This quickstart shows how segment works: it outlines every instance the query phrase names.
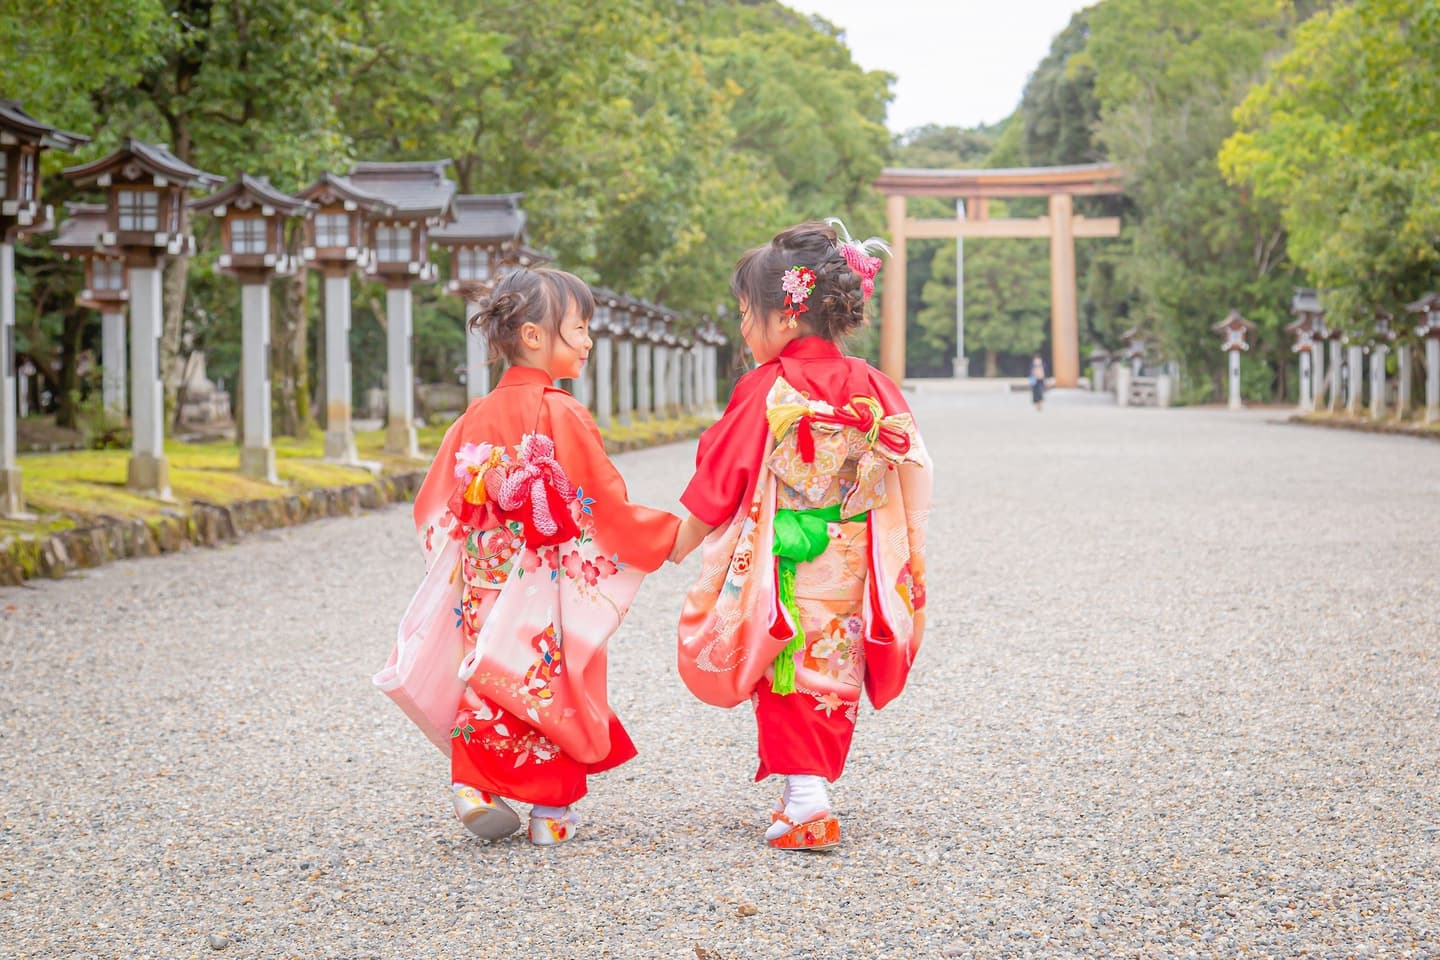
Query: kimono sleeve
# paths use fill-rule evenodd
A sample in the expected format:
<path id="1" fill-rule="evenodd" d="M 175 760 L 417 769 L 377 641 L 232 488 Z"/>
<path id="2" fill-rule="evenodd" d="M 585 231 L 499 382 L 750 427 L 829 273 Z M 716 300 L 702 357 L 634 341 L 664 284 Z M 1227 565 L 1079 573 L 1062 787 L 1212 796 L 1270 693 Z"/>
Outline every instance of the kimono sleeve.
<path id="1" fill-rule="evenodd" d="M 658 569 L 666 560 L 675 542 L 680 520 L 671 513 L 630 502 L 624 480 L 606 453 L 600 433 L 587 411 L 562 391 L 546 392 L 547 406 L 557 459 L 563 467 L 572 487 L 579 490 L 585 501 L 592 535 L 604 553 L 615 553 L 623 563 L 648 573 Z M 583 528 L 587 521 L 577 516 Z"/>
<path id="2" fill-rule="evenodd" d="M 710 527 L 719 527 L 728 524 L 743 504 L 748 504 L 761 471 L 767 430 L 766 397 L 778 374 L 778 364 L 768 364 L 740 378 L 722 417 L 701 435 L 697 452 L 695 474 L 679 500 L 689 511 Z"/>

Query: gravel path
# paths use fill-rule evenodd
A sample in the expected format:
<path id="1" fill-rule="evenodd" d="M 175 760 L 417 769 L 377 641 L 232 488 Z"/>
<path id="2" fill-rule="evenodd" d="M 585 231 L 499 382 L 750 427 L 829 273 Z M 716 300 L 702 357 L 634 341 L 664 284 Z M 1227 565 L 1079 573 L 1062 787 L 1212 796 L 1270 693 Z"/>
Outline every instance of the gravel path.
<path id="1" fill-rule="evenodd" d="M 753 726 L 747 711 L 705 708 L 686 694 L 673 667 L 673 617 L 698 560 L 653 576 L 612 649 L 612 698 L 642 749 L 640 759 L 596 781 L 579 841 L 543 852 L 518 839 L 488 847 L 471 841 L 450 815 L 443 759 L 370 684 L 421 569 L 405 509 L 323 522 L 221 549 L 110 566 L 73 580 L 0 591 L 0 957 L 687 958 L 1426 956 L 1440 955 L 1440 641 L 1435 578 L 1440 566 L 1440 444 L 1274 425 L 1265 414 L 1120 409 L 1059 395 L 1037 416 L 1023 396 L 933 386 L 914 399 L 937 463 L 928 638 L 908 694 L 885 712 L 864 711 L 848 773 L 834 791 L 848 840 L 833 856 L 777 855 L 759 842 L 763 813 L 779 787 L 753 784 Z M 637 499 L 671 506 L 686 477 L 693 444 L 620 457 Z"/>

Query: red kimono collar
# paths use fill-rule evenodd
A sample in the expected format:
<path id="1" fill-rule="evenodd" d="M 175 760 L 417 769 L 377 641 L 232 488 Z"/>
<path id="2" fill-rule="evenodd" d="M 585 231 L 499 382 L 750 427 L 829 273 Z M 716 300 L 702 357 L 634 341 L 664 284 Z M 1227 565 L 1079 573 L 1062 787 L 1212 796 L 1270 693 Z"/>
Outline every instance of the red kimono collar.
<path id="1" fill-rule="evenodd" d="M 547 372 L 539 368 L 519 365 L 514 365 L 505 370 L 495 388 L 497 389 L 518 386 L 554 386 L 553 381 Z"/>
<path id="2" fill-rule="evenodd" d="M 831 359 L 842 359 L 844 355 L 838 345 L 819 336 L 810 335 L 794 340 L 787 344 L 780 353 L 780 357 L 802 360 Z"/>

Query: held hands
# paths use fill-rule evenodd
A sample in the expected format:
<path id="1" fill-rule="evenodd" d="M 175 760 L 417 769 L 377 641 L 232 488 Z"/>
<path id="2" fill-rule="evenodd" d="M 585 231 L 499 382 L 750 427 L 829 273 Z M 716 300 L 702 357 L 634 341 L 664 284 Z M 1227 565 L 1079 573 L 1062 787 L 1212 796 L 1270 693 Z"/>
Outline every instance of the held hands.
<path id="1" fill-rule="evenodd" d="M 693 551 L 714 528 L 704 523 L 691 513 L 680 525 L 674 545 L 668 559 L 673 563 L 679 564 Z"/>

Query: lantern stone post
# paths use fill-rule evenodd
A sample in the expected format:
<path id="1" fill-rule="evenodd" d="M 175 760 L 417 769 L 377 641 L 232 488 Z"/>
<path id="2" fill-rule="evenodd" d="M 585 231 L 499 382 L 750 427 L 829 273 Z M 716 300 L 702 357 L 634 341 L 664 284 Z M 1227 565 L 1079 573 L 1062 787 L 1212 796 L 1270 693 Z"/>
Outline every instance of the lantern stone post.
<path id="1" fill-rule="evenodd" d="M 357 163 L 346 176 L 352 185 L 383 200 L 389 209 L 367 218 L 368 242 L 374 253 L 365 272 L 370 279 L 382 281 L 386 288 L 387 402 L 386 453 L 419 459 L 414 420 L 413 285 L 438 279 L 438 270 L 429 255 L 429 231 L 455 220 L 452 206 L 456 185 L 444 175 L 450 160 L 384 163 L 370 162 Z"/>
<path id="2" fill-rule="evenodd" d="M 1370 353 L 1370 415 L 1372 420 L 1380 420 L 1385 417 L 1387 410 L 1387 391 L 1388 383 L 1386 363 L 1390 347 L 1396 336 L 1393 326 L 1393 316 L 1386 311 L 1378 310 L 1375 315 L 1374 332 Z"/>
<path id="3" fill-rule="evenodd" d="M 1303 412 L 1313 412 L 1316 404 L 1315 381 L 1312 368 L 1313 357 L 1320 352 L 1315 349 L 1316 337 L 1323 313 L 1318 296 L 1313 289 L 1297 289 L 1292 300 L 1292 312 L 1297 318 L 1284 329 L 1296 339 L 1292 350 L 1299 355 L 1299 409 Z"/>
<path id="4" fill-rule="evenodd" d="M 59 149 L 69 153 L 90 142 L 90 137 L 62 131 L 29 115 L 18 101 L 0 98 L 0 516 L 15 518 L 25 517 L 22 477 L 18 459 L 17 432 L 20 413 L 15 346 L 15 303 L 17 286 L 14 268 L 14 243 L 24 235 L 50 229 L 54 211 L 41 203 L 40 156 L 45 149 Z"/>
<path id="5" fill-rule="evenodd" d="M 1228 355 L 1229 379 L 1228 406 L 1229 410 L 1239 410 L 1243 408 L 1241 396 L 1241 377 L 1240 354 L 1249 350 L 1248 335 L 1255 329 L 1255 325 L 1246 319 L 1236 310 L 1232 309 L 1225 319 L 1214 325 L 1211 329 L 1224 335 L 1222 348 Z"/>
<path id="6" fill-rule="evenodd" d="M 106 205 L 70 202 L 65 205 L 68 215 L 61 224 L 51 245 L 68 259 L 78 257 L 85 262 L 86 283 L 75 299 L 78 305 L 97 310 L 101 315 L 102 405 L 108 415 L 121 420 L 127 413 L 126 312 L 129 296 L 126 286 L 124 261 L 118 250 L 104 248 L 99 241 L 106 228 Z"/>
<path id="7" fill-rule="evenodd" d="M 1414 331 L 1425 347 L 1425 368 L 1426 372 L 1424 421 L 1427 425 L 1440 421 L 1440 293 L 1433 292 L 1406 306 L 1407 310 L 1418 317 Z"/>
<path id="8" fill-rule="evenodd" d="M 299 260 L 288 252 L 284 234 L 285 220 L 314 211 L 315 205 L 275 189 L 265 180 L 241 172 L 217 192 L 190 204 L 193 210 L 210 213 L 221 221 L 223 251 L 217 260 L 217 269 L 238 279 L 241 284 L 242 322 L 241 366 L 243 405 L 240 468 L 242 475 L 278 484 L 272 438 L 270 364 L 271 301 L 269 283 L 272 278 L 293 275 L 299 268 Z"/>
<path id="9" fill-rule="evenodd" d="M 654 419 L 653 394 L 653 358 L 654 348 L 651 333 L 654 321 L 648 308 L 639 303 L 633 303 L 632 308 L 632 322 L 634 326 L 636 342 L 636 418 L 647 421 Z"/>
<path id="10" fill-rule="evenodd" d="M 457 195 L 452 202 L 454 221 L 431 229 L 431 241 L 450 252 L 450 278 L 446 287 L 448 292 L 460 294 L 466 301 L 466 377 L 467 397 L 472 400 L 487 394 L 491 386 L 489 345 L 481 332 L 468 329 L 468 319 L 477 312 L 479 299 L 486 294 L 500 275 L 506 252 L 518 252 L 525 242 L 526 212 L 519 207 L 523 193 L 486 195 Z"/>
<path id="11" fill-rule="evenodd" d="M 368 245 L 367 216 L 385 214 L 391 208 L 383 199 L 355 186 L 347 178 L 327 172 L 296 195 L 317 208 L 305 223 L 306 241 L 301 254 L 308 267 L 321 275 L 323 284 L 324 327 L 325 433 L 324 457 L 329 461 L 354 466 L 364 465 L 358 458 L 352 422 L 353 385 L 350 342 L 352 310 L 351 275 L 357 269 L 366 269 L 374 256 Z"/>
<path id="12" fill-rule="evenodd" d="M 595 290 L 595 310 L 590 326 L 591 337 L 593 345 L 588 366 L 593 369 L 594 385 L 594 412 L 597 425 L 603 430 L 612 428 L 614 424 L 613 367 L 613 305 L 616 299 L 610 291 Z"/>
<path id="13" fill-rule="evenodd" d="M 162 268 L 165 257 L 194 253 L 194 236 L 185 231 L 184 207 L 188 190 L 216 186 L 222 179 L 186 164 L 167 150 L 132 138 L 107 157 L 62 171 L 78 186 L 96 186 L 107 190 L 107 229 L 101 238 L 101 245 L 122 251 L 126 264 L 130 297 L 131 349 L 132 454 L 127 467 L 127 488 L 170 499 L 168 462 L 164 453 L 164 397 L 160 365 L 160 339 L 163 331 Z"/>
<path id="14" fill-rule="evenodd" d="M 616 327 L 617 347 L 618 422 L 621 427 L 628 428 L 634 424 L 635 386 L 635 321 L 631 312 L 632 304 L 626 298 L 617 298 L 613 308 L 613 321 Z"/>

